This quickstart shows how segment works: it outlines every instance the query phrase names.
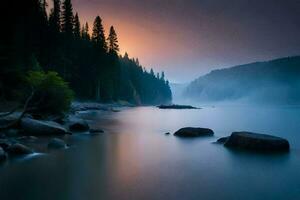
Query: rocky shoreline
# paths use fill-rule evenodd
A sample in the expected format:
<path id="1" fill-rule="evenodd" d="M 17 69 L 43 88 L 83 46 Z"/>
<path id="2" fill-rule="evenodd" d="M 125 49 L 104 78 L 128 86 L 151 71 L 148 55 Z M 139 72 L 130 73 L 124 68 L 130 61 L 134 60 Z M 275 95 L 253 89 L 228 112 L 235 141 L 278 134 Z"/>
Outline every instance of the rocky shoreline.
<path id="1" fill-rule="evenodd" d="M 104 133 L 104 130 L 91 127 L 87 121 L 77 116 L 76 113 L 83 111 L 98 110 L 110 112 L 116 112 L 125 107 L 133 106 L 134 105 L 116 104 L 84 103 L 74 102 L 71 106 L 70 112 L 64 116 L 52 116 L 42 119 L 27 114 L 22 117 L 16 127 L 0 131 L 0 164 L 11 158 L 37 153 L 48 153 L 54 150 L 68 149 L 72 144 L 72 137 L 76 135 L 82 135 L 92 137 Z M 17 112 L 0 118 L 0 125 L 10 124 L 19 119 L 21 112 Z"/>

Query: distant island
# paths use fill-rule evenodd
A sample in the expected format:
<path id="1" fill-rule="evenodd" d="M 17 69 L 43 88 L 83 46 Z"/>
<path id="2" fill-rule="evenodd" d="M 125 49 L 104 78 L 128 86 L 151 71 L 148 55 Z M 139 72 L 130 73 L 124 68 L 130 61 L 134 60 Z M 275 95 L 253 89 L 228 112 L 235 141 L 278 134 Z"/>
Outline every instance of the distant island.
<path id="1" fill-rule="evenodd" d="M 200 103 L 203 102 L 239 101 L 247 103 L 253 103 L 251 102 L 273 104 L 271 103 L 280 104 L 300 104 L 300 56 L 295 56 L 293 57 L 289 57 L 263 62 L 259 62 L 242 65 L 224 69 L 214 70 L 208 74 L 200 77 L 189 84 L 185 89 L 182 94 L 183 97 Z"/>

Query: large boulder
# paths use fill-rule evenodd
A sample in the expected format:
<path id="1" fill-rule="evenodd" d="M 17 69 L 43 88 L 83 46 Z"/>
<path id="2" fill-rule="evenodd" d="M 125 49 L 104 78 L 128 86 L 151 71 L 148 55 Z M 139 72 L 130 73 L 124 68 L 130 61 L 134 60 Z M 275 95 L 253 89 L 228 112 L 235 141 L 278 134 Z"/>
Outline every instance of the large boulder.
<path id="1" fill-rule="evenodd" d="M 206 128 L 197 128 L 189 127 L 185 127 L 180 129 L 174 133 L 174 136 L 183 137 L 192 137 L 207 136 L 211 136 L 215 133 L 210 129 Z"/>
<path id="2" fill-rule="evenodd" d="M 23 118 L 21 121 L 21 127 L 24 131 L 24 134 L 34 135 L 38 136 L 57 135 L 63 135 L 68 133 L 66 129 L 59 124 L 55 122 L 47 121 L 41 121 L 28 118 Z"/>
<path id="3" fill-rule="evenodd" d="M 24 155 L 33 153 L 33 151 L 28 147 L 19 143 L 15 143 L 17 144 L 13 144 L 7 148 L 7 152 L 10 154 L 15 155 Z"/>
<path id="4" fill-rule="evenodd" d="M 63 149 L 67 147 L 66 142 L 65 144 L 64 140 L 57 138 L 53 138 L 53 140 L 52 138 L 48 144 L 48 148 L 53 149 Z"/>
<path id="5" fill-rule="evenodd" d="M 89 125 L 88 124 L 85 120 L 77 118 L 71 118 L 68 125 L 69 125 L 69 130 L 71 131 L 78 132 L 82 132 L 89 131 L 90 129 Z"/>
<path id="6" fill-rule="evenodd" d="M 6 152 L 4 151 L 2 147 L 0 147 L 0 163 L 5 160 L 6 160 L 7 156 Z"/>
<path id="7" fill-rule="evenodd" d="M 254 133 L 248 132 L 233 132 L 229 138 L 228 138 L 224 144 L 227 148 L 228 147 L 238 148 L 251 150 L 266 151 L 288 151 L 290 146 L 288 141 L 285 139 L 279 137 L 263 134 Z"/>

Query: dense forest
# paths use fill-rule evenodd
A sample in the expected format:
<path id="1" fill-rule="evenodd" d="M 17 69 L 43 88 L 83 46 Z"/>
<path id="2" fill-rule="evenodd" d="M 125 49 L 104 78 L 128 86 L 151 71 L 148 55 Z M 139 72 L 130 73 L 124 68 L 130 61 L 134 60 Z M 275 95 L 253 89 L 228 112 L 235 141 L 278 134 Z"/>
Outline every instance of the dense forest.
<path id="1" fill-rule="evenodd" d="M 213 71 L 206 75 L 200 77 L 192 82 L 185 90 L 183 96 L 199 102 L 212 101 L 234 101 L 236 100 L 247 103 L 264 103 L 271 104 L 269 103 L 284 104 L 300 104 L 300 56 L 296 56 L 294 57 L 290 57 L 273 60 L 265 62 L 257 62 Z"/>
<path id="2" fill-rule="evenodd" d="M 107 34 L 104 29 L 101 17 L 96 15 L 93 25 L 80 21 L 79 14 L 74 11 L 71 0 L 52 0 L 50 13 L 47 12 L 47 0 L 27 0 L 25 1 L 11 2 L 7 9 L 13 11 L 5 15 L 5 34 L 2 38 L 1 43 L 0 98 L 6 100 L 15 99 L 22 95 L 26 74 L 33 71 L 52 72 L 57 72 L 58 76 L 68 83 L 69 87 L 74 91 L 75 98 L 81 100 L 93 100 L 101 102 L 114 102 L 122 100 L 135 104 L 154 104 L 170 102 L 172 97 L 169 83 L 165 78 L 164 73 L 155 73 L 152 69 L 148 71 L 141 66 L 137 58 L 130 58 L 127 53 L 123 56 L 120 55 L 117 33 L 116 29 L 112 25 Z M 40 74 L 31 74 L 30 78 L 34 79 Z"/>

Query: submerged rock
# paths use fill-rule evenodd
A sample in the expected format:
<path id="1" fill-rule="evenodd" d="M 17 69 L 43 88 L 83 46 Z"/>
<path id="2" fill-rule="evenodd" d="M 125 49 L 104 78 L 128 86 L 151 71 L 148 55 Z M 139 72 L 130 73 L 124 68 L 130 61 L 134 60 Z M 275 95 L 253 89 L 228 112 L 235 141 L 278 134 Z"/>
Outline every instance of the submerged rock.
<path id="1" fill-rule="evenodd" d="M 163 105 L 157 106 L 158 108 L 163 109 L 198 109 L 198 108 L 188 105 L 177 105 L 173 104 L 171 105 Z"/>
<path id="2" fill-rule="evenodd" d="M 90 129 L 90 133 L 94 134 L 95 133 L 103 133 L 105 132 L 101 129 Z"/>
<path id="3" fill-rule="evenodd" d="M 174 136 L 183 137 L 192 137 L 207 136 L 211 136 L 215 133 L 210 129 L 206 128 L 197 128 L 189 127 L 185 127 L 180 129 L 174 133 Z"/>
<path id="4" fill-rule="evenodd" d="M 0 147 L 0 163 L 7 159 L 7 155 L 5 151 L 4 151 L 2 147 Z"/>
<path id="5" fill-rule="evenodd" d="M 290 146 L 288 141 L 285 139 L 279 137 L 263 134 L 247 132 L 233 132 L 229 138 L 226 141 L 224 145 L 227 147 L 246 149 L 250 150 L 267 151 L 289 151 Z"/>
<path id="6" fill-rule="evenodd" d="M 48 144 L 48 148 L 53 149 L 63 149 L 67 147 L 66 142 L 65 144 L 64 140 L 57 138 L 53 138 L 53 140 L 52 138 Z"/>
<path id="7" fill-rule="evenodd" d="M 23 118 L 21 121 L 21 126 L 24 131 L 24 134 L 36 135 L 40 136 L 53 135 L 61 135 L 68 134 L 67 130 L 59 124 L 54 122 L 48 121 L 41 121 L 28 118 Z"/>
<path id="8" fill-rule="evenodd" d="M 7 148 L 7 152 L 10 154 L 15 155 L 24 155 L 33 153 L 33 151 L 28 147 L 19 143 L 15 143 L 17 144 L 13 144 Z"/>
<path id="9" fill-rule="evenodd" d="M 85 120 L 76 118 L 77 119 L 73 118 L 69 123 L 69 127 L 70 131 L 80 132 L 89 131 L 89 129 L 90 129 L 88 124 Z"/>
<path id="10" fill-rule="evenodd" d="M 219 138 L 216 142 L 216 143 L 220 143 L 223 144 L 227 141 L 229 137 L 221 137 L 223 138 Z"/>

